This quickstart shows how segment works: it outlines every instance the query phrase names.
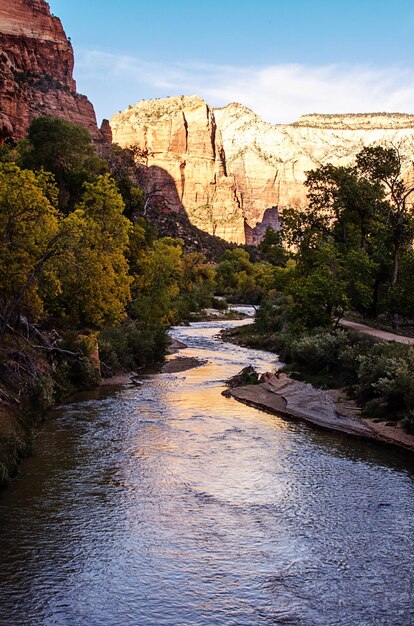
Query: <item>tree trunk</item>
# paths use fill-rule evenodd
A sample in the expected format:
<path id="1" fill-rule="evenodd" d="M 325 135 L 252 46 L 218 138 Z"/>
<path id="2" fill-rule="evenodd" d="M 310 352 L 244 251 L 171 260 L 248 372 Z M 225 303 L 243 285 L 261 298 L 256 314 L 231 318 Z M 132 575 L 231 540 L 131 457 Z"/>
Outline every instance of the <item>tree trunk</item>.
<path id="1" fill-rule="evenodd" d="M 400 255 L 400 246 L 399 246 L 395 244 L 394 246 L 393 253 L 392 266 L 391 285 L 391 289 L 394 290 L 396 286 L 398 278 L 399 261 Z"/>
<path id="2" fill-rule="evenodd" d="M 376 319 L 377 315 L 378 303 L 379 292 L 379 288 L 381 284 L 381 279 L 377 278 L 376 277 L 373 289 L 372 299 L 372 303 L 370 312 L 372 319 Z"/>

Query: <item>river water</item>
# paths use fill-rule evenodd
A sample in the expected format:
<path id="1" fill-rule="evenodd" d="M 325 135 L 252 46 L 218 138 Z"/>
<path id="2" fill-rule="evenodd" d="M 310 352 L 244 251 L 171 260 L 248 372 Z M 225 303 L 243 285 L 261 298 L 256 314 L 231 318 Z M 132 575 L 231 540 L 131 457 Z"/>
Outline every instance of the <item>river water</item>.
<path id="1" fill-rule="evenodd" d="M 36 443 L 35 456 L 23 464 L 21 475 L 0 498 L 0 624 L 7 626 L 61 625 L 68 626 L 229 626 L 289 624 L 296 626 L 329 625 L 369 626 L 414 624 L 414 467 L 402 453 L 320 431 L 258 411 L 222 396 L 223 381 L 249 363 L 262 371 L 275 368 L 275 355 L 220 342 L 215 336 L 219 330 L 240 322 L 202 322 L 171 330 L 174 337 L 188 345 L 180 354 L 207 360 L 202 366 L 184 372 L 148 375 L 141 386 L 130 385 L 89 394 L 59 409 L 55 418 L 46 425 Z"/>

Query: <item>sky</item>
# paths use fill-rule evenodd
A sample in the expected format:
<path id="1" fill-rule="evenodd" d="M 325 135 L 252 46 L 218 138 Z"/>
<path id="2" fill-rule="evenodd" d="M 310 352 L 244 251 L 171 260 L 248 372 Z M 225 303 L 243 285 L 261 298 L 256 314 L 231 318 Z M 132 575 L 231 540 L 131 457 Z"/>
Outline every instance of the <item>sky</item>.
<path id="1" fill-rule="evenodd" d="M 98 119 L 107 118 L 141 100 L 180 95 L 199 95 L 215 108 L 239 101 L 272 123 L 292 123 L 304 114 L 318 113 L 397 112 L 414 113 L 414 2 L 410 0 L 216 0 L 61 0 L 49 0 L 52 12 L 61 18 L 66 33 L 71 39 L 75 52 L 75 75 L 79 92 L 85 93 L 94 104 Z"/>

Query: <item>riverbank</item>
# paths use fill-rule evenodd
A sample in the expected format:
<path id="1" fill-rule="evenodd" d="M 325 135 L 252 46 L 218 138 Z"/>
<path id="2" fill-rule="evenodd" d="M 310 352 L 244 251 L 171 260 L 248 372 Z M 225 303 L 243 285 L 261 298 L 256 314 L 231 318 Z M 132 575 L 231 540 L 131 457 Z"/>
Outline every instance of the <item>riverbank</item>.
<path id="1" fill-rule="evenodd" d="M 243 403 L 283 417 L 302 421 L 316 427 L 338 432 L 368 440 L 400 447 L 414 453 L 414 436 L 407 433 L 399 426 L 388 426 L 383 423 L 378 423 L 361 417 L 361 409 L 340 390 L 325 390 L 317 389 L 310 384 L 294 380 L 282 373 L 276 375 L 268 372 L 263 375 L 258 384 L 245 385 L 229 389 L 223 392 L 225 396 L 234 398 Z"/>
<path id="2" fill-rule="evenodd" d="M 331 370 L 328 375 L 324 370 L 312 369 L 312 356 L 308 349 L 308 358 L 302 362 L 290 363 L 285 372 L 280 372 L 276 375 L 267 372 L 257 385 L 239 385 L 224 393 L 240 401 L 272 413 L 276 413 L 284 417 L 301 420 L 318 427 L 406 449 L 410 452 L 414 452 L 414 434 L 406 431 L 404 420 L 395 419 L 393 413 L 389 411 L 387 419 L 371 418 L 364 413 L 366 406 L 359 404 L 350 396 L 349 387 L 332 383 L 340 378 L 334 354 L 336 346 L 331 346 L 330 362 Z M 236 329 L 222 334 L 223 340 L 247 347 L 268 349 L 276 352 L 277 339 L 261 335 L 250 330 L 239 335 Z M 318 357 L 323 363 L 327 358 L 322 353 L 322 358 Z M 354 353 L 353 358 L 358 360 L 358 355 Z M 290 376 L 291 371 L 295 372 L 295 377 Z M 371 342 L 376 339 L 368 338 Z"/>
<path id="3" fill-rule="evenodd" d="M 278 357 L 270 353 L 218 341 L 219 330 L 240 324 L 217 321 L 174 327 L 170 334 L 187 347 L 177 355 L 207 360 L 207 365 L 179 374 L 143 374 L 141 386 L 133 385 L 84 394 L 82 400 L 62 405 L 43 427 L 35 443 L 36 454 L 22 465 L 18 479 L 0 497 L 0 624 L 43 623 L 112 626 L 233 623 L 242 626 L 266 626 L 270 623 L 315 624 L 411 624 L 414 559 L 408 529 L 414 525 L 413 464 L 408 454 L 360 440 L 296 424 L 221 396 L 224 382 L 250 364 L 259 372 L 273 371 Z"/>
<path id="4" fill-rule="evenodd" d="M 51 353 L 41 354 L 33 350 L 27 357 L 23 368 L 17 360 L 15 365 L 11 358 L 3 366 L 3 371 L 0 375 L 0 489 L 5 488 L 17 474 L 20 461 L 32 455 L 33 443 L 41 424 L 47 419 L 48 411 L 85 391 L 97 390 L 101 387 L 117 387 L 135 382 L 137 372 L 125 371 L 121 370 L 112 375 L 103 376 L 112 371 L 100 360 L 97 346 L 89 355 L 79 359 L 74 358 L 71 364 L 51 358 Z M 171 341 L 164 354 L 155 362 L 158 370 L 162 367 L 166 354 L 171 354 L 185 346 L 177 342 Z M 167 364 L 173 371 L 182 371 L 198 364 L 183 363 Z M 68 373 L 71 365 L 76 368 L 71 377 Z"/>

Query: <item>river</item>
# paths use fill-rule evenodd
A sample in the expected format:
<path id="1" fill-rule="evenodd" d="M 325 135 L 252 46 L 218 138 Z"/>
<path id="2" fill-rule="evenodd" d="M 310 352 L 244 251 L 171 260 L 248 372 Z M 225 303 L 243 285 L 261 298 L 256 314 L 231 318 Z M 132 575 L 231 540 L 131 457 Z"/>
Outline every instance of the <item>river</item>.
<path id="1" fill-rule="evenodd" d="M 239 322 L 219 321 L 174 328 L 171 335 L 188 345 L 180 354 L 206 360 L 202 366 L 178 373 L 158 373 L 145 376 L 142 384 L 100 389 L 58 409 L 37 438 L 34 456 L 23 463 L 19 478 L 0 497 L 0 624 L 6 626 L 216 626 L 291 625 L 404 626 L 414 623 L 414 466 L 404 453 L 321 431 L 259 411 L 222 396 L 223 381 L 249 363 L 261 371 L 275 368 L 275 355 L 219 342 L 216 333 Z"/>

